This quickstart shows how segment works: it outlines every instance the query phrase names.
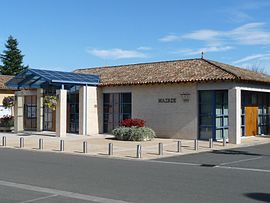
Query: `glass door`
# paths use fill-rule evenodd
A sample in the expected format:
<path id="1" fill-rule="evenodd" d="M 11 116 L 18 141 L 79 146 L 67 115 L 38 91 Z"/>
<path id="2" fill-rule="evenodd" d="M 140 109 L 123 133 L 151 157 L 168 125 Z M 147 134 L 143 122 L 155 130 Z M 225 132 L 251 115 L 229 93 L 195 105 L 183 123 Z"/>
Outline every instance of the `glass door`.
<path id="1" fill-rule="evenodd" d="M 110 132 L 115 128 L 118 127 L 121 121 L 128 118 L 131 118 L 132 104 L 132 97 L 131 93 L 106 93 L 104 94 L 103 95 L 103 130 L 105 133 Z"/>
<path id="2" fill-rule="evenodd" d="M 45 106 L 43 106 L 43 130 L 48 131 L 56 131 L 56 111 L 54 111 Z M 56 96 L 56 88 L 54 87 L 47 87 L 49 88 L 45 88 L 43 93 L 43 97 L 48 96 Z"/>
<path id="3" fill-rule="evenodd" d="M 79 93 L 77 92 L 73 92 L 68 94 L 68 98 L 67 113 L 67 121 L 68 127 L 67 131 L 70 133 L 79 133 Z"/>
<path id="4" fill-rule="evenodd" d="M 35 96 L 25 96 L 24 99 L 24 129 L 27 130 L 36 130 L 37 126 L 37 97 Z"/>
<path id="5" fill-rule="evenodd" d="M 48 131 L 55 131 L 56 124 L 55 120 L 56 116 L 56 112 L 54 111 L 53 111 L 47 107 L 44 107 L 44 117 L 43 126 L 43 130 Z"/>

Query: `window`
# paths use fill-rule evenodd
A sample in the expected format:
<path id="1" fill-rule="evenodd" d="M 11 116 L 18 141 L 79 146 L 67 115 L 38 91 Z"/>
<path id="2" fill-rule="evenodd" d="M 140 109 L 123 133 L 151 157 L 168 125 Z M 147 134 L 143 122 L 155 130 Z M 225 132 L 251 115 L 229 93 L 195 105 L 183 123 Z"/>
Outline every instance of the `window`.
<path id="1" fill-rule="evenodd" d="M 35 105 L 26 105 L 27 117 L 29 119 L 34 119 L 38 116 L 36 116 L 37 106 Z"/>
<path id="2" fill-rule="evenodd" d="M 121 121 L 128 118 L 131 118 L 132 106 L 132 98 L 131 93 L 107 93 L 103 94 L 103 122 L 104 132 L 109 132 L 118 126 Z"/>

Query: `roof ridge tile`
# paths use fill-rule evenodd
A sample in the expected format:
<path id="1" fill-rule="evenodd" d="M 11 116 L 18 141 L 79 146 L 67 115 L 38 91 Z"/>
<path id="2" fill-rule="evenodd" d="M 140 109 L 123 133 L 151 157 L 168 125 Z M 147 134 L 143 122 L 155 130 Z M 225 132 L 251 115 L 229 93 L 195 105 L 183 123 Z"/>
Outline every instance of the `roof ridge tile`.
<path id="1" fill-rule="evenodd" d="M 216 64 L 215 64 L 208 60 L 203 58 L 202 60 L 210 64 L 211 65 L 212 65 L 226 72 L 227 73 L 228 73 L 234 76 L 235 77 L 237 78 L 235 79 L 241 79 L 241 76 L 239 76 L 234 73 L 232 73 L 232 72 L 225 69 L 220 66 L 219 66 Z"/>

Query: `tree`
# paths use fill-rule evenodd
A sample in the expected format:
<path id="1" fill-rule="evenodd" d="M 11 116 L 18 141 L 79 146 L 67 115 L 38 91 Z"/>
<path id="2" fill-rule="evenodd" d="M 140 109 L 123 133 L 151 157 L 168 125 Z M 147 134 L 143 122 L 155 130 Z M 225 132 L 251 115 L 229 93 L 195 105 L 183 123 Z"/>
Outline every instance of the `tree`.
<path id="1" fill-rule="evenodd" d="M 23 59 L 24 55 L 21 54 L 21 50 L 18 49 L 18 44 L 17 39 L 16 39 L 11 36 L 9 36 L 7 41 L 5 45 L 6 48 L 0 56 L 0 58 L 3 64 L 4 65 L 0 66 L 0 73 L 3 75 L 16 75 L 22 71 L 28 68 L 28 66 L 24 66 L 23 63 Z"/>
<path id="2" fill-rule="evenodd" d="M 255 63 L 248 66 L 247 65 L 247 69 L 248 69 L 254 72 L 264 74 L 268 74 L 264 66 L 261 64 L 257 62 Z"/>

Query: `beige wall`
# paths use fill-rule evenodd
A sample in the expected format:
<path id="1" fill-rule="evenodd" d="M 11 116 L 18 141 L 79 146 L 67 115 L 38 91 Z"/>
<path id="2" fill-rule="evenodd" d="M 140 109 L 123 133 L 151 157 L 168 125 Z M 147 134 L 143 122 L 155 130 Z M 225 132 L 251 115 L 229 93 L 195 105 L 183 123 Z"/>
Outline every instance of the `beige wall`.
<path id="1" fill-rule="evenodd" d="M 59 137 L 64 137 L 66 136 L 67 126 L 67 121 L 66 123 L 67 117 L 67 90 L 61 89 L 56 91 L 56 94 L 58 98 L 58 101 L 56 107 L 56 136 Z"/>
<path id="2" fill-rule="evenodd" d="M 98 89 L 97 87 L 87 86 L 83 86 L 80 88 L 79 97 L 79 134 L 86 135 L 94 135 L 99 133 L 99 120 L 98 115 L 99 117 L 98 110 L 98 98 L 97 100 L 98 94 Z"/>
<path id="3" fill-rule="evenodd" d="M 185 138 L 192 139 L 197 138 L 198 133 L 197 114 L 198 116 L 197 93 L 197 89 L 196 84 L 164 84 L 160 85 L 152 85 L 130 86 L 106 87 L 102 88 L 103 93 L 124 92 L 132 92 L 132 118 L 140 118 L 146 120 L 146 125 L 156 131 L 158 137 L 173 138 Z M 159 103 L 158 100 L 165 98 L 176 98 L 176 103 Z M 181 96 L 181 93 L 190 93 L 190 98 L 189 102 L 184 102 Z M 99 99 L 103 99 L 100 96 Z"/>

